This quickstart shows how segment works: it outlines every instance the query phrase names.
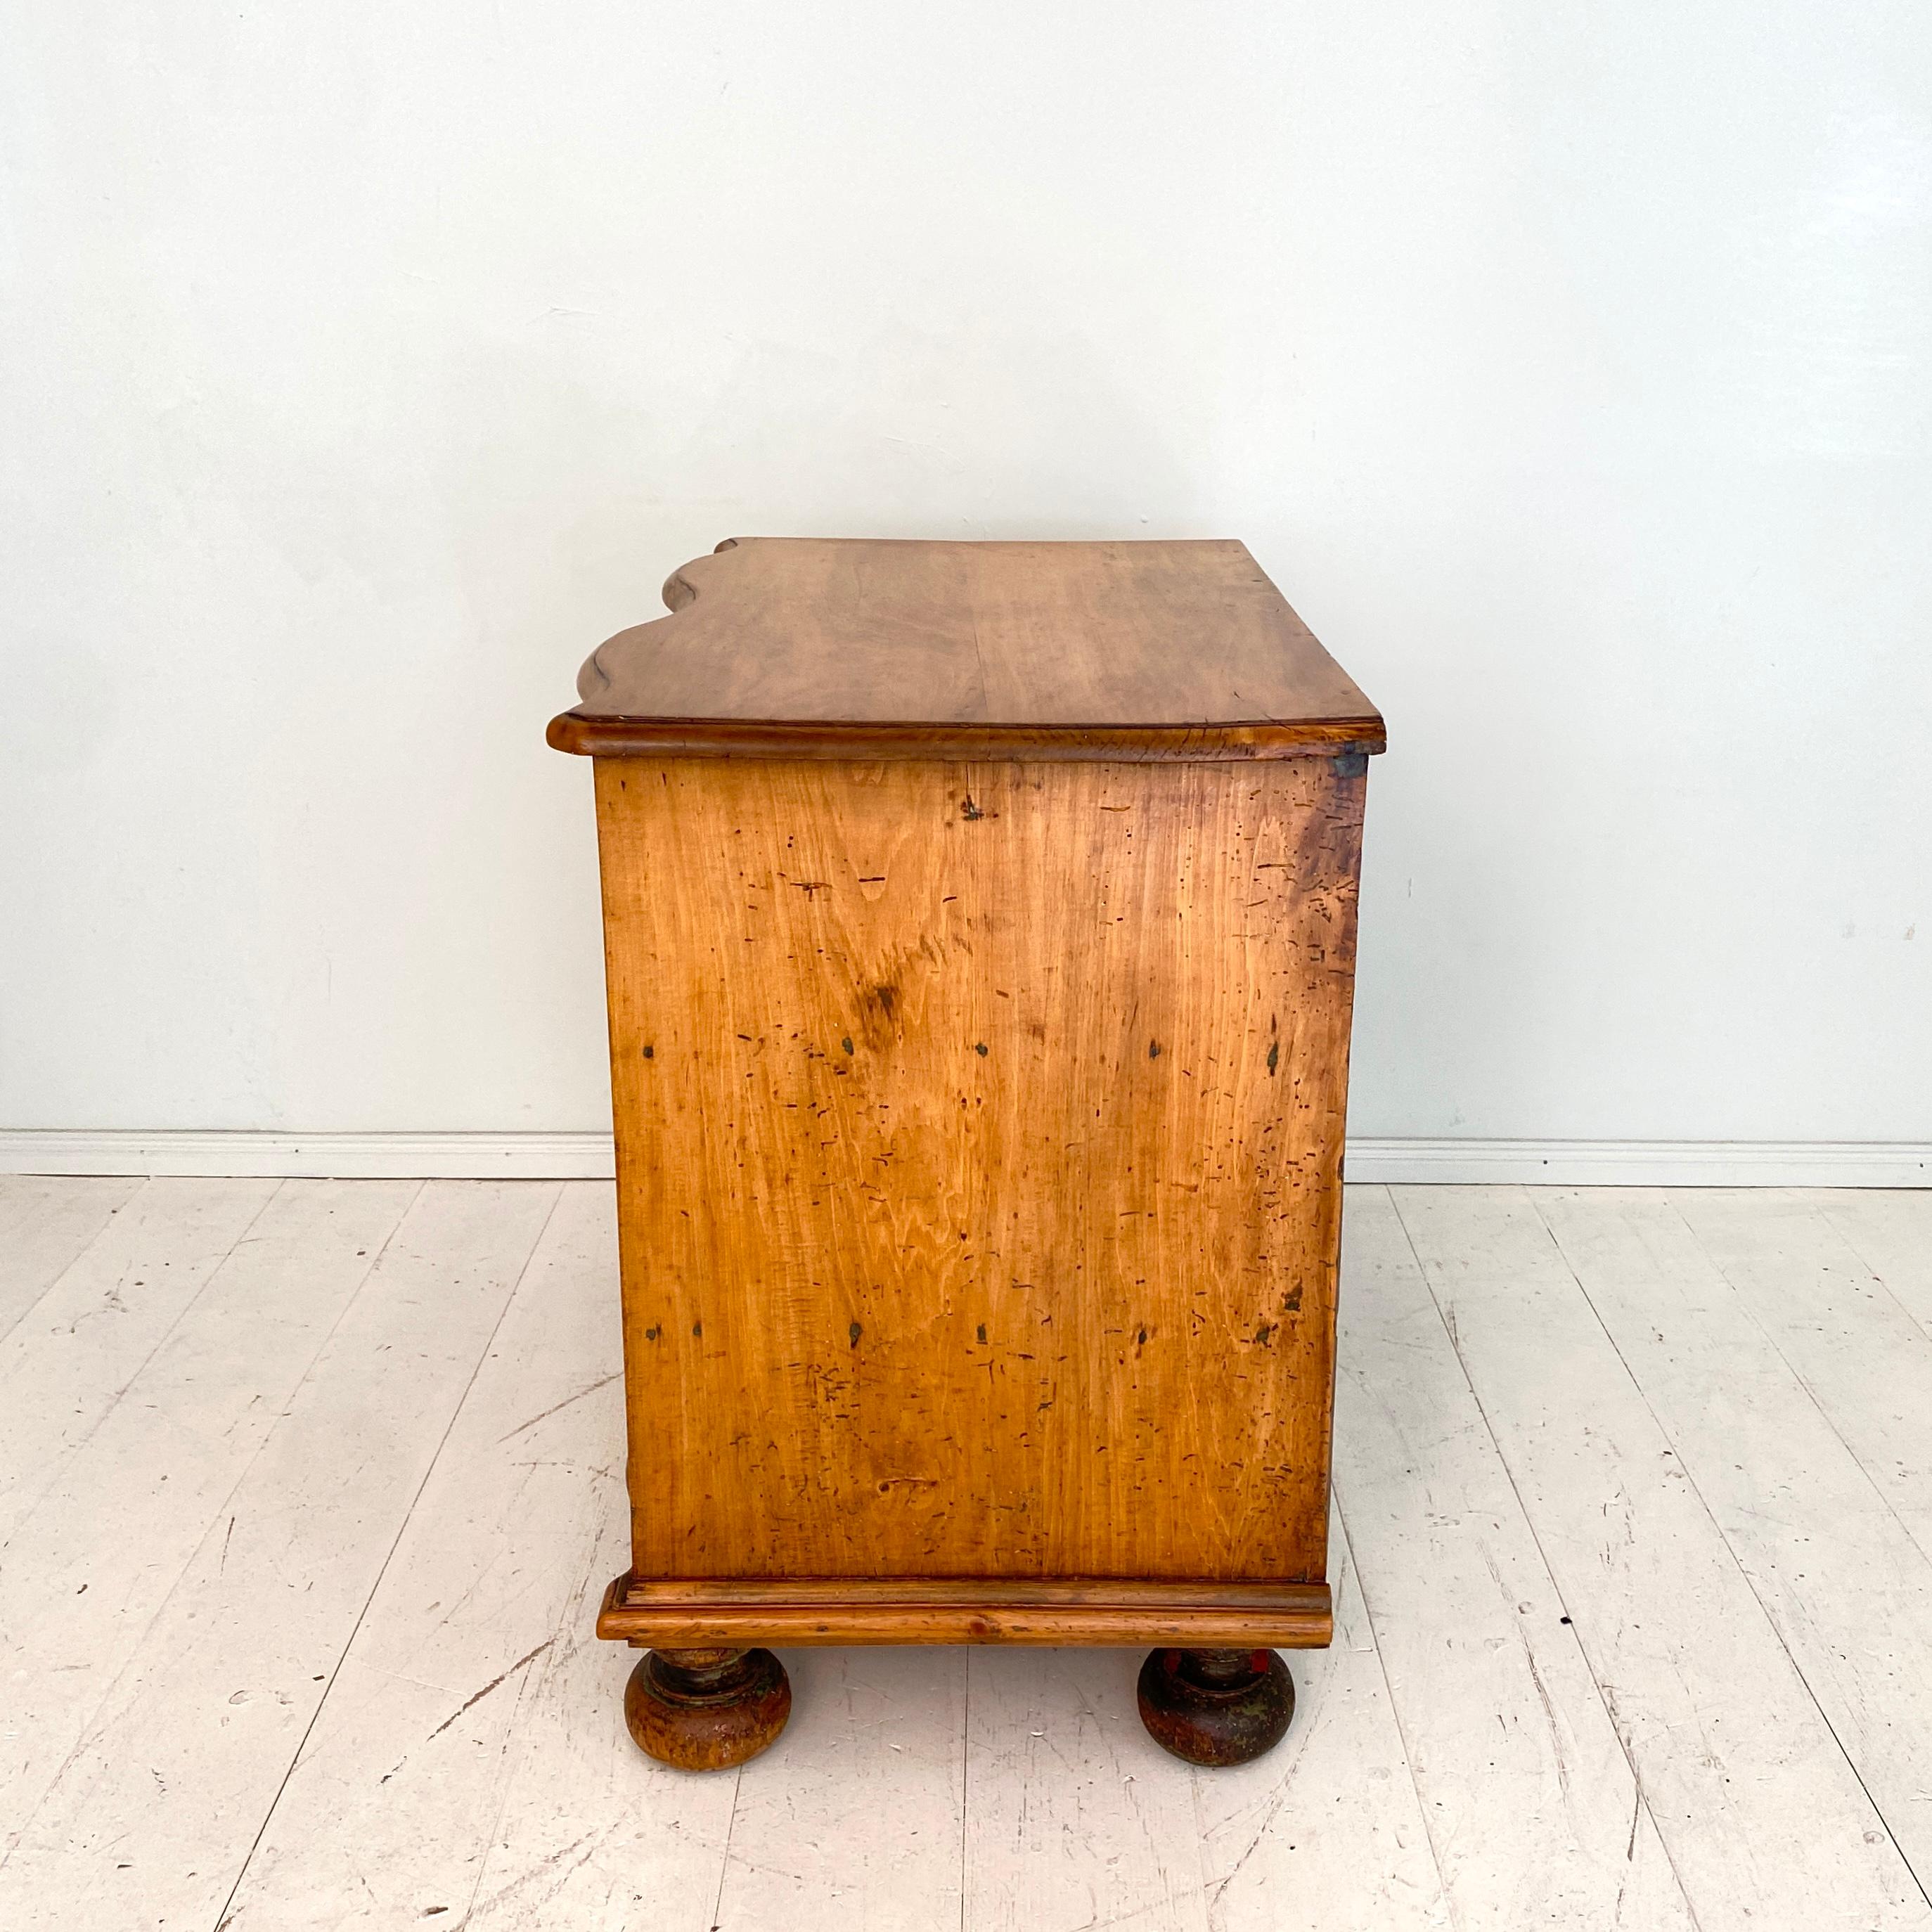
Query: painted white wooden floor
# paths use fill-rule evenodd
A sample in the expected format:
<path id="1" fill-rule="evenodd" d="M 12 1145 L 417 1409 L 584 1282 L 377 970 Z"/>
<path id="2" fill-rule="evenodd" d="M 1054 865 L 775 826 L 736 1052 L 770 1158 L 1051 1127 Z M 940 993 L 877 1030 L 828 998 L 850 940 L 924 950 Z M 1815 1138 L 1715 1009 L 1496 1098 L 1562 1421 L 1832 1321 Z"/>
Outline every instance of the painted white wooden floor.
<path id="1" fill-rule="evenodd" d="M 1240 1771 L 1195 1774 L 1146 1740 L 1132 1705 L 1138 1653 L 976 1650 L 794 1652 L 794 1717 L 777 1748 L 740 1772 L 691 1778 L 652 1766 L 628 1744 L 618 1700 L 633 1654 L 591 1636 L 597 1596 L 624 1560 L 614 1233 L 609 1188 L 601 1184 L 0 1179 L 0 1926 L 208 1932 L 372 1926 L 782 1932 L 1408 1928 L 1929 1928 L 1932 1878 L 1932 1193 L 1352 1189 L 1335 1454 L 1336 1647 L 1293 1659 L 1301 1704 L 1288 1742 Z"/>

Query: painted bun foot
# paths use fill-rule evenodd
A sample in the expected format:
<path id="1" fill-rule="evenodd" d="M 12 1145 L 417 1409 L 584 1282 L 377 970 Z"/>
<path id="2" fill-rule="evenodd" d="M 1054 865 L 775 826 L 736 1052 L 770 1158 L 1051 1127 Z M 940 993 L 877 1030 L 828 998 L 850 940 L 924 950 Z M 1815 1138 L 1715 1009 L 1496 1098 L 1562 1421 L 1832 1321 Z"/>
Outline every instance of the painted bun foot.
<path id="1" fill-rule="evenodd" d="M 1292 1679 L 1282 1658 L 1271 1650 L 1169 1649 L 1151 1651 L 1138 1675 L 1138 1696 L 1142 1720 L 1156 1742 L 1174 1755 L 1198 1766 L 1230 1766 L 1257 1759 L 1274 1747 L 1288 1730 L 1295 1703 Z"/>
<path id="2" fill-rule="evenodd" d="M 742 1763 L 767 1748 L 782 1732 L 790 1713 L 792 1694 L 782 1665 L 768 1649 L 652 1649 L 639 1661 L 626 1684 L 623 1706 L 627 1726 L 636 1744 L 650 1756 L 680 1768 L 694 1771 L 719 1769 Z"/>

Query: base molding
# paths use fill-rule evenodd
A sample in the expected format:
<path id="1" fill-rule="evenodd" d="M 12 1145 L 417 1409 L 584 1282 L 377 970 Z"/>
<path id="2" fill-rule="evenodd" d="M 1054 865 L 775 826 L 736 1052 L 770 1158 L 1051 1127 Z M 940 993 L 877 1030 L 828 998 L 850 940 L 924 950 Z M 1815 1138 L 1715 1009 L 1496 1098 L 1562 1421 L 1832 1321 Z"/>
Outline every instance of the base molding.
<path id="1" fill-rule="evenodd" d="M 598 1637 L 651 1647 L 998 1643 L 1053 1646 L 1322 1648 L 1333 1640 L 1332 1599 L 1328 1584 L 1210 1584 L 1090 1579 L 1016 1582 L 1001 1579 L 644 1581 L 627 1572 L 608 1586 L 596 1624 Z"/>
<path id="2" fill-rule="evenodd" d="M 0 1130 L 0 1174 L 374 1178 L 610 1179 L 614 1172 L 610 1136 L 596 1132 L 390 1132 L 305 1134 L 252 1131 Z M 1347 1147 L 1346 1179 L 1354 1182 L 1631 1186 L 1932 1187 L 1932 1142 L 1534 1141 L 1454 1138 L 1352 1138 Z"/>

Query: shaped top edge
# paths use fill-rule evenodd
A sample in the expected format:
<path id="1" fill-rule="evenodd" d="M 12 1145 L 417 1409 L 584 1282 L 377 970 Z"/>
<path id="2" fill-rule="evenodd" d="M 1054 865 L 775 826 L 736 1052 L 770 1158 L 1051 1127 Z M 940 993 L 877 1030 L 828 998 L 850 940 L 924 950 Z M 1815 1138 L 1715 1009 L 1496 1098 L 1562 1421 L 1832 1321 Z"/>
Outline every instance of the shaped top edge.
<path id="1" fill-rule="evenodd" d="M 553 746 L 597 755 L 692 754 L 833 757 L 1236 759 L 1381 751 L 1385 739 L 1382 718 L 1238 541 L 974 542 L 760 538 L 731 540 L 671 574 L 663 592 L 670 614 L 618 632 L 590 657 L 578 679 L 580 703 L 550 725 Z"/>

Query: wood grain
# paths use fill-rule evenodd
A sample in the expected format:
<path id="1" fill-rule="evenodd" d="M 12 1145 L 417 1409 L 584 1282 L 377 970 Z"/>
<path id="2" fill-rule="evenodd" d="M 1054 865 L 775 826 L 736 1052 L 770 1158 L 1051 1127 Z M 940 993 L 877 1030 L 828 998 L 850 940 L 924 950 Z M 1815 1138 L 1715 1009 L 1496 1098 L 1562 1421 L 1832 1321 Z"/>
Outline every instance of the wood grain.
<path id="1" fill-rule="evenodd" d="M 1363 778 L 1346 760 L 1298 760 L 1252 766 L 723 764 L 598 760 L 637 1572 L 644 1580 L 943 1577 L 1319 1583 L 1324 1576 L 1334 1277 Z"/>
<path id="2" fill-rule="evenodd" d="M 590 754 L 802 758 L 1245 760 L 1383 748 L 1383 721 L 1238 542 L 1036 543 L 754 538 L 729 542 L 672 575 L 664 595 L 674 614 L 618 633 L 591 656 L 579 678 L 580 705 L 552 722 L 548 740 L 560 749 Z"/>

